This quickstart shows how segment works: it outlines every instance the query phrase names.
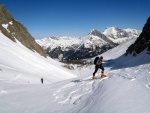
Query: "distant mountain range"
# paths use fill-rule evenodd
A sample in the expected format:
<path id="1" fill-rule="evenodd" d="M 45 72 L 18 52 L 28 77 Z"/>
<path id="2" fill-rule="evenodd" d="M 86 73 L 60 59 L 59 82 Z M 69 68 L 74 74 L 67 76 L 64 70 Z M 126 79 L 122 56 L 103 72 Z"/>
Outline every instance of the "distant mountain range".
<path id="1" fill-rule="evenodd" d="M 137 39 L 134 44 L 131 45 L 127 50 L 126 55 L 129 54 L 133 53 L 133 55 L 139 54 L 141 52 L 146 49 L 147 49 L 147 53 L 150 54 L 150 40 L 149 36 L 150 32 L 150 19 L 149 17 L 142 31 L 141 30 L 131 29 L 130 28 L 126 29 L 121 29 L 117 27 L 111 27 L 107 28 L 102 32 L 99 31 L 94 29 L 90 31 L 88 35 L 83 37 L 71 37 L 67 36 L 61 37 L 54 36 L 47 38 L 36 40 L 31 36 L 27 29 L 21 23 L 14 19 L 14 18 L 9 12 L 3 4 L 0 4 L 0 30 L 2 34 L 3 34 L 10 39 L 15 42 L 19 42 L 18 41 L 28 48 L 34 52 L 36 52 L 45 57 L 47 57 L 48 53 L 50 57 L 55 58 L 62 60 L 68 60 L 66 61 L 72 60 L 76 60 L 90 58 L 98 55 L 118 45 L 126 42 L 134 38 Z"/>
<path id="2" fill-rule="evenodd" d="M 49 56 L 53 58 L 57 58 L 61 60 L 77 60 L 81 59 L 90 58 L 100 54 L 122 43 L 124 43 L 131 39 L 136 38 L 140 35 L 141 31 L 142 30 L 130 29 L 121 29 L 117 27 L 109 27 L 104 30 L 104 32 L 100 32 L 100 31 L 94 29 L 90 31 L 90 32 L 87 36 L 83 37 L 71 37 L 67 36 L 61 37 L 54 36 L 47 38 L 39 39 L 35 41 L 44 48 L 49 55 Z"/>

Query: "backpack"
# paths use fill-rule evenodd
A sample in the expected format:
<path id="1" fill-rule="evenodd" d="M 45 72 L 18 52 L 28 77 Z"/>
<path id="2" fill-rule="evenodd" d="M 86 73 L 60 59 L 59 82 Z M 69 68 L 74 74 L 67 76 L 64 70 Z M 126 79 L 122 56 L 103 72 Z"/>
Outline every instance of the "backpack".
<path id="1" fill-rule="evenodd" d="M 100 57 L 96 57 L 94 60 L 94 64 L 96 65 L 97 61 L 99 58 Z"/>

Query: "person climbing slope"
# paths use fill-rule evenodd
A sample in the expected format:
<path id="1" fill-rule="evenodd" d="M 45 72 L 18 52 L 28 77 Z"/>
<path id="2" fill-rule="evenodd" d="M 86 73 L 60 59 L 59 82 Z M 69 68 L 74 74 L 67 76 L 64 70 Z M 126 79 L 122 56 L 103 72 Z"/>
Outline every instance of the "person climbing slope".
<path id="1" fill-rule="evenodd" d="M 102 56 L 100 57 L 96 57 L 94 61 L 95 67 L 95 71 L 94 71 L 92 79 L 96 79 L 97 77 L 95 75 L 100 67 L 101 71 L 102 69 L 101 73 L 101 77 L 106 77 L 106 75 L 104 73 L 104 67 L 102 65 L 103 57 Z"/>

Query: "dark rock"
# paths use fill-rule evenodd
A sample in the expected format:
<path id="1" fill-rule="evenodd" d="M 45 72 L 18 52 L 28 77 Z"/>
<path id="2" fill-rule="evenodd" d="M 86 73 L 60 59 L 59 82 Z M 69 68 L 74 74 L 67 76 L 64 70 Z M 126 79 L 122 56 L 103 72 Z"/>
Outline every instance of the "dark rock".
<path id="1" fill-rule="evenodd" d="M 146 49 L 147 49 L 147 53 L 150 53 L 150 17 L 149 17 L 146 23 L 143 28 L 142 32 L 135 42 L 135 43 L 130 46 L 127 50 L 125 55 L 132 54 L 135 56 L 137 55 L 135 54 L 138 54 L 145 50 Z"/>

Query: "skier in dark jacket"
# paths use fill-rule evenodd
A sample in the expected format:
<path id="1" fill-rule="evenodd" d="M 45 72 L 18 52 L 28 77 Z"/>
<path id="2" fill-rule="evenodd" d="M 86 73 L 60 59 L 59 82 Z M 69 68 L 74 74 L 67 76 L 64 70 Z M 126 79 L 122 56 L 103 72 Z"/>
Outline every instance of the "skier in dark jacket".
<path id="1" fill-rule="evenodd" d="M 43 78 L 41 78 L 41 82 L 43 85 Z"/>
<path id="2" fill-rule="evenodd" d="M 104 67 L 102 65 L 103 57 L 101 56 L 96 62 L 95 66 L 95 70 L 93 74 L 93 77 L 91 78 L 96 79 L 96 76 L 95 75 L 99 68 L 102 70 L 101 73 L 101 77 L 105 77 L 104 72 Z"/>

